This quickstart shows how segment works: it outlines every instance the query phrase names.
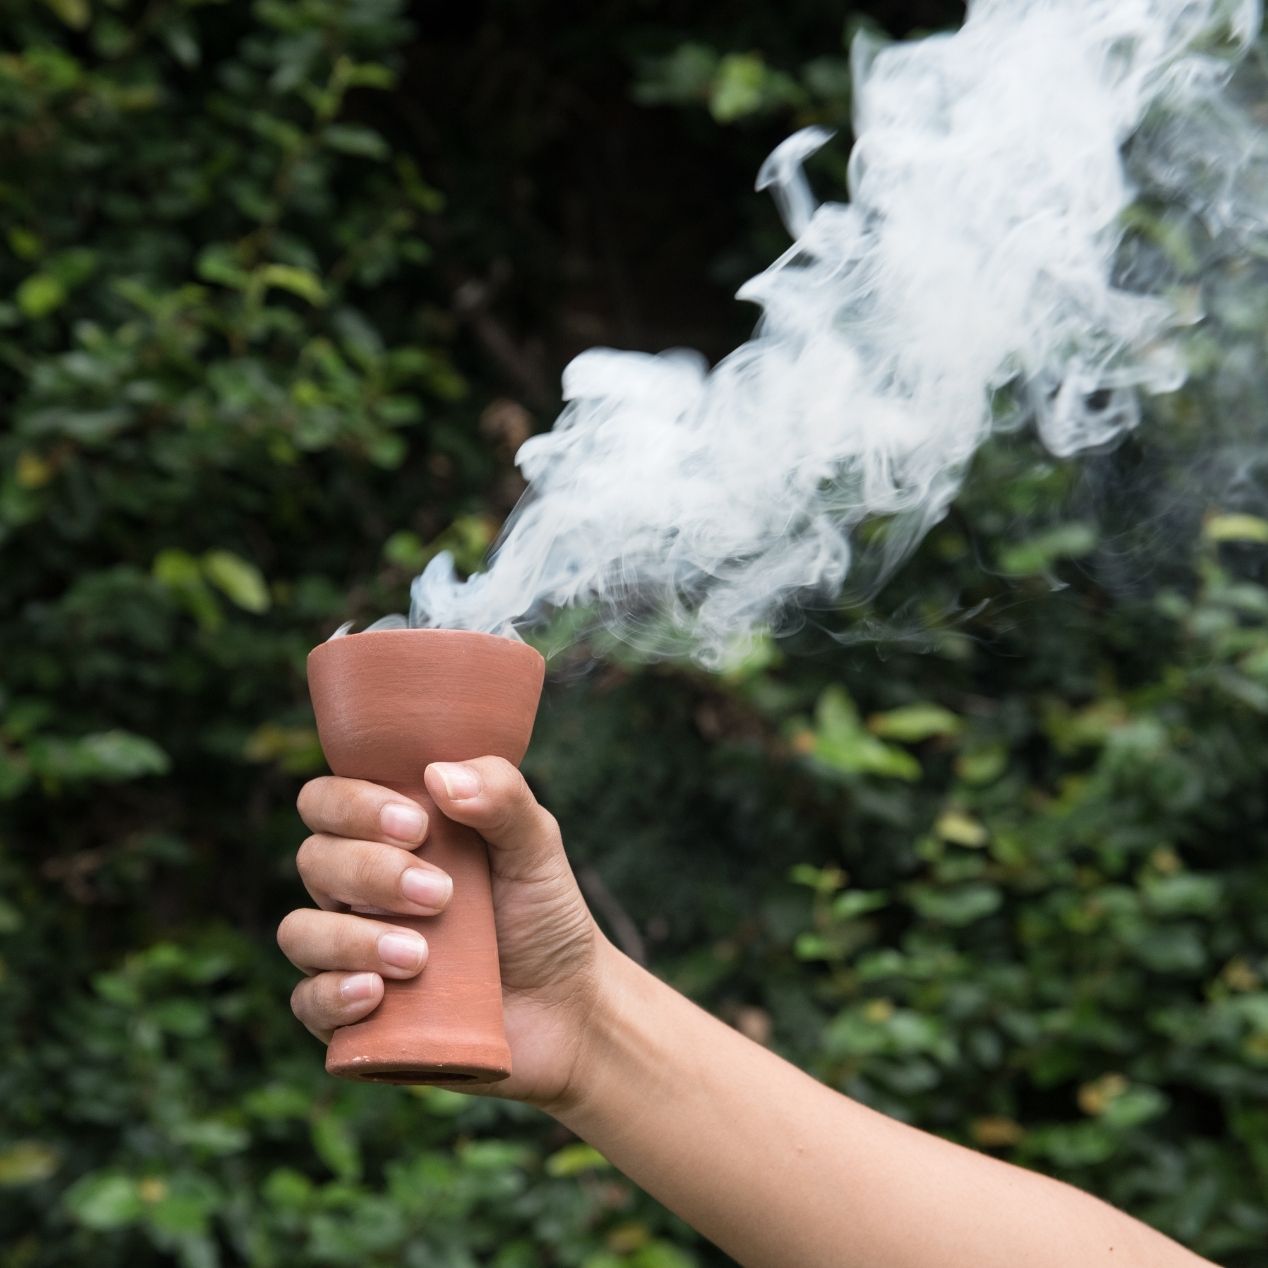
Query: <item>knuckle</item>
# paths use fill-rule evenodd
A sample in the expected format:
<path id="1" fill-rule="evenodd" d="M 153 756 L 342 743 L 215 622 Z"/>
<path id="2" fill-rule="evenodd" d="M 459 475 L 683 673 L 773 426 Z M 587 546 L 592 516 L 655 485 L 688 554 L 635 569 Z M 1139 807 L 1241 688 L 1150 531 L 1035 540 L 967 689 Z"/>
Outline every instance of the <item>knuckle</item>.
<path id="1" fill-rule="evenodd" d="M 538 805 L 535 812 L 538 824 L 538 829 L 541 835 L 548 838 L 554 842 L 562 842 L 562 832 L 558 821 L 554 814 L 545 808 Z"/>
<path id="2" fill-rule="evenodd" d="M 506 801 L 491 799 L 482 826 L 482 830 L 499 835 L 504 833 L 513 826 L 517 818 L 514 806 Z"/>
<path id="3" fill-rule="evenodd" d="M 485 774 L 490 817 L 498 826 L 507 826 L 528 812 L 535 802 L 522 775 L 517 768 L 503 758 L 492 758 Z"/>
<path id="4" fill-rule="evenodd" d="M 349 886 L 354 898 L 367 898 L 375 896 L 383 887 L 382 881 L 383 873 L 382 861 L 377 851 L 367 850 L 359 852 L 352 862 L 349 874 Z"/>
<path id="5" fill-rule="evenodd" d="M 500 756 L 489 756 L 482 759 L 485 769 L 484 773 L 488 778 L 500 780 L 510 780 L 516 778 L 519 773 L 516 767 L 506 759 Z"/>
<path id="6" fill-rule="evenodd" d="M 373 836 L 377 831 L 378 817 L 385 796 L 378 788 L 349 785 L 341 795 L 338 819 L 342 835 L 357 836 Z"/>
<path id="7" fill-rule="evenodd" d="M 339 992 L 340 975 L 332 970 L 317 975 L 313 982 L 313 1004 L 311 1010 L 312 1017 L 319 1022 L 327 1022 L 337 1017 L 342 1010 L 342 1004 Z"/>
<path id="8" fill-rule="evenodd" d="M 293 1014 L 297 1019 L 303 1021 L 307 1012 L 306 1006 L 310 979 L 305 978 L 298 982 L 291 992 L 290 1001 L 290 1007 Z"/>
<path id="9" fill-rule="evenodd" d="M 501 799 L 507 800 L 520 797 L 526 789 L 526 785 L 518 768 L 502 757 L 489 758 L 489 767 L 487 774 L 490 785 Z"/>
<path id="10" fill-rule="evenodd" d="M 358 919 L 342 923 L 332 939 L 331 960 L 342 971 L 355 971 L 375 956 L 373 947 L 378 931 L 376 926 L 366 919 Z"/>
<path id="11" fill-rule="evenodd" d="M 303 820 L 313 832 L 340 836 L 357 835 L 355 825 L 362 821 L 372 821 L 377 812 L 378 802 L 373 791 L 362 786 L 356 781 L 334 776 L 323 776 L 308 782 L 300 792 L 299 803 Z"/>

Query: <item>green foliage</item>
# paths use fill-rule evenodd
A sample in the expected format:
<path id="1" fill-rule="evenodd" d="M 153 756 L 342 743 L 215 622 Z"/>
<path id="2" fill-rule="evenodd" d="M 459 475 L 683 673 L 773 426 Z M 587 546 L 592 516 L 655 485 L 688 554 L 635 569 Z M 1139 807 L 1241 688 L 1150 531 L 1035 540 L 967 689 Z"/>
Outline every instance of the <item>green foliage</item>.
<path id="1" fill-rule="evenodd" d="M 292 871 L 298 783 L 323 768 L 302 683 L 305 652 L 341 621 L 401 609 L 409 577 L 441 548 L 475 568 L 517 491 L 509 453 L 554 407 L 550 383 L 578 341 L 725 344 L 749 319 L 728 305 L 732 285 L 782 246 L 769 209 L 742 196 L 766 147 L 795 122 L 842 123 L 849 80 L 839 16 L 805 3 L 752 12 L 703 6 L 689 25 L 644 5 L 602 3 L 581 20 L 501 4 L 410 23 L 399 0 L 143 4 L 125 0 L 28 0 L 9 7 L 0 85 L 0 377 L 6 401 L 0 461 L 0 1263 L 22 1268 L 69 1263 L 684 1268 L 723 1260 L 593 1153 L 535 1113 L 439 1091 L 337 1084 L 285 1006 L 294 975 L 273 946 L 273 925 L 301 896 Z M 1074 469 L 1051 464 L 1019 440 L 983 455 L 957 509 L 873 607 L 741 648 L 722 675 L 617 658 L 589 675 L 560 672 L 543 711 L 528 771 L 564 826 L 579 872 L 623 907 L 656 969 L 739 1027 L 883 1111 L 1089 1188 L 1230 1265 L 1268 1264 L 1268 816 L 1261 766 L 1268 743 L 1268 576 L 1263 503 L 1202 477 L 1207 446 L 1243 436 L 1268 387 L 1254 370 L 1232 409 L 1199 382 L 1158 407 L 1138 442 Z M 1194 335 L 1194 365 L 1257 364 L 1214 319 Z M 1201 257 L 1179 228 L 1142 215 L 1136 228 L 1187 269 Z M 1262 279 L 1251 273 L 1229 291 L 1242 332 L 1265 328 Z M 950 6 L 885 16 L 896 24 L 957 17 Z"/>

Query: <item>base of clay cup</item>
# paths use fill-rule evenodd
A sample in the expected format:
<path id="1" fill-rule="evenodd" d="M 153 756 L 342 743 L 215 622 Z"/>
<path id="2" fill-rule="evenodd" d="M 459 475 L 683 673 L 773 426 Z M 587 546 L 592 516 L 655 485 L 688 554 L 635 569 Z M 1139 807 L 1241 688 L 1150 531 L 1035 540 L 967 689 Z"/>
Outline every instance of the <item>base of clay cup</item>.
<path id="1" fill-rule="evenodd" d="M 326 1070 L 331 1075 L 356 1081 L 408 1085 L 455 1085 L 496 1082 L 507 1078 L 511 1071 L 511 1055 L 506 1045 L 445 1043 L 442 1051 L 432 1056 L 419 1050 L 418 1040 L 410 1039 L 407 1050 L 395 1054 L 385 1051 L 382 1043 L 375 1043 L 373 1057 L 348 1041 L 341 1042 L 337 1031 L 327 1052 Z"/>

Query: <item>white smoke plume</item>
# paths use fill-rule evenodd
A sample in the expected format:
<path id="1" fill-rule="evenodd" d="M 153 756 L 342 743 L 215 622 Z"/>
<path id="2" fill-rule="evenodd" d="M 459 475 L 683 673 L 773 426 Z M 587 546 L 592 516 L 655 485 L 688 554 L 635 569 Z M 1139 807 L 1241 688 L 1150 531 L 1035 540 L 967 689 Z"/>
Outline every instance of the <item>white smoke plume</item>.
<path id="1" fill-rule="evenodd" d="M 1064 456 L 1111 440 L 1139 423 L 1138 393 L 1176 389 L 1185 375 L 1171 335 L 1182 319 L 1162 277 L 1118 268 L 1128 209 L 1142 196 L 1185 201 L 1213 238 L 1259 228 L 1266 205 L 1249 206 L 1244 170 L 1255 154 L 1254 128 L 1232 103 L 1227 84 L 1260 30 L 1258 0 L 976 0 L 959 32 L 899 45 L 855 44 L 855 146 L 848 164 L 849 202 L 816 205 L 801 165 L 830 135 L 810 128 L 786 140 L 764 164 L 757 185 L 772 191 L 795 244 L 738 292 L 763 310 L 753 337 L 710 370 L 696 353 L 589 350 L 564 371 L 565 409 L 552 431 L 527 441 L 516 460 L 530 485 L 483 572 L 463 582 L 441 555 L 414 581 L 409 623 L 512 634 L 564 606 L 584 604 L 624 635 L 667 646 L 671 631 L 712 664 L 753 630 L 776 623 L 795 599 L 838 594 L 851 569 L 853 532 L 864 520 L 887 517 L 886 562 L 897 562 L 946 511 L 976 450 L 994 431 L 1032 421 L 1048 450 Z"/>

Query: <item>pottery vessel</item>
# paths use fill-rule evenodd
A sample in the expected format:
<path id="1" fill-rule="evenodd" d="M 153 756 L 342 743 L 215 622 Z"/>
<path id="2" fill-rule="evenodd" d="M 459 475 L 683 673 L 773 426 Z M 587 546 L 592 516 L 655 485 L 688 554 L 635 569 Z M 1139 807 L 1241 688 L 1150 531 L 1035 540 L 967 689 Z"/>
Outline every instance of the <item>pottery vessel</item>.
<path id="1" fill-rule="evenodd" d="M 455 1083 L 498 1080 L 510 1074 L 511 1058 L 503 1027 L 501 991 L 487 847 L 475 832 L 442 816 L 425 790 L 422 774 L 429 763 L 498 755 L 517 765 L 528 746 L 544 676 L 543 658 L 527 645 L 497 636 L 462 631 L 405 629 L 354 634 L 325 642 L 308 655 L 308 679 L 322 748 L 333 773 L 385 785 L 425 807 L 431 825 L 419 855 L 454 877 L 454 892 L 449 908 L 434 918 L 374 917 L 419 931 L 429 942 L 428 963 L 417 977 L 407 981 L 385 980 L 385 997 L 368 1019 L 336 1030 L 327 1051 L 327 1072 L 344 1078 L 395 1083 Z"/>

